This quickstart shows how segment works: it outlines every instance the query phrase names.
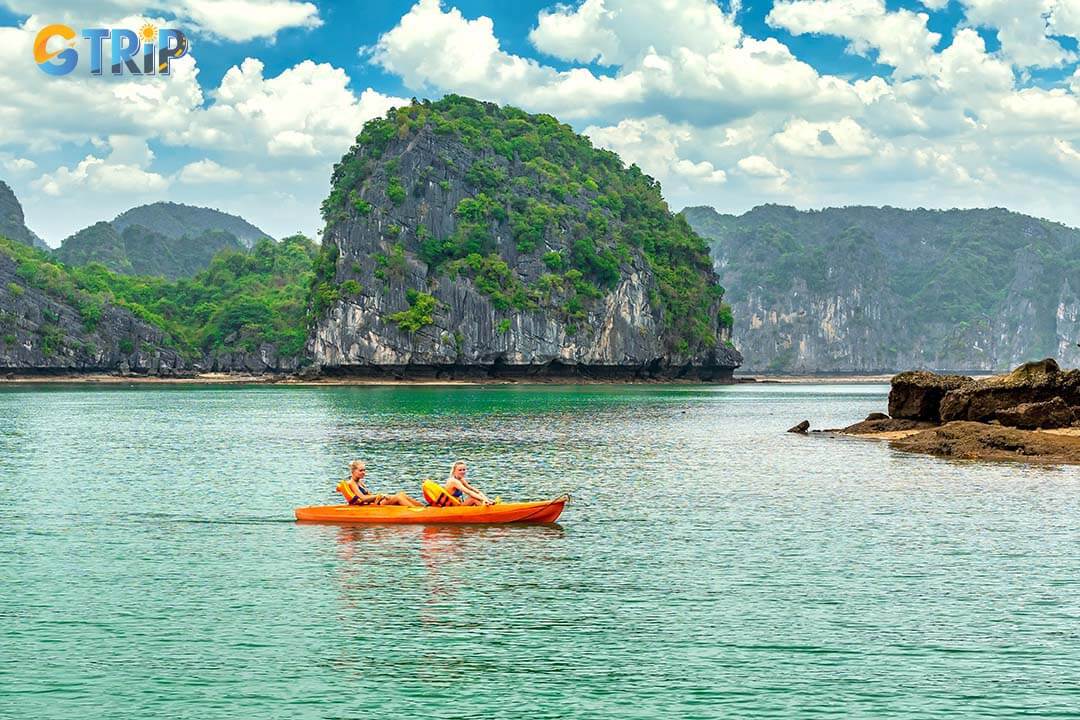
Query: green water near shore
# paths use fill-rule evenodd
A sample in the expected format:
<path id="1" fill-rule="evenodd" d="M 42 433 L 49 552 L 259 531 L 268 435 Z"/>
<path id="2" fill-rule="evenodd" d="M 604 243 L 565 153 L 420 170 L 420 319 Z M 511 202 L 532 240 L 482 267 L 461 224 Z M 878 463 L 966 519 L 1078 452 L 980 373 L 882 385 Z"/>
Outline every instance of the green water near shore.
<path id="1" fill-rule="evenodd" d="M 1068 715 L 1080 707 L 1080 475 L 1071 469 L 950 462 L 898 453 L 877 442 L 788 435 L 782 430 L 806 417 L 818 427 L 843 425 L 884 407 L 885 386 L 379 387 L 339 388 L 215 387 L 90 388 L 18 386 L 0 392 L 0 718 L 332 718 L 425 716 L 434 718 L 997 717 Z M 456 528 L 308 526 L 290 521 L 293 506 L 333 502 L 333 481 L 356 456 L 367 459 L 374 489 L 417 491 L 419 477 L 444 475 L 453 459 L 467 458 L 474 483 L 505 498 L 573 497 L 558 526 Z"/>

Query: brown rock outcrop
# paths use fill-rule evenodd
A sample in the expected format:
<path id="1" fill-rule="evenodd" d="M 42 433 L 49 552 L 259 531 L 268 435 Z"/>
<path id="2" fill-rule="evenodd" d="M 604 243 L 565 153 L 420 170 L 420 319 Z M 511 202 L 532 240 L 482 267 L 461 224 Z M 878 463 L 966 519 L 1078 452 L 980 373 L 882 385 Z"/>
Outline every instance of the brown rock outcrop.
<path id="1" fill-rule="evenodd" d="M 1080 370 L 1062 371 L 1052 358 L 1023 364 L 1010 373 L 970 383 L 949 391 L 940 402 L 940 417 L 943 422 L 962 420 L 985 423 L 998 418 L 997 413 L 1024 404 L 1050 401 L 1059 396 L 1067 406 L 1080 406 Z"/>
<path id="2" fill-rule="evenodd" d="M 893 418 L 937 422 L 941 420 L 941 405 L 946 394 L 974 381 L 969 377 L 958 375 L 940 375 L 926 371 L 911 371 L 898 374 L 892 378 L 888 402 L 888 414 Z"/>
<path id="3" fill-rule="evenodd" d="M 1021 404 L 1008 409 L 996 411 L 996 418 L 1002 425 L 1031 430 L 1042 428 L 1047 429 L 1070 427 L 1074 420 L 1074 410 L 1059 397 L 1055 396 L 1052 400 L 1046 401 Z"/>

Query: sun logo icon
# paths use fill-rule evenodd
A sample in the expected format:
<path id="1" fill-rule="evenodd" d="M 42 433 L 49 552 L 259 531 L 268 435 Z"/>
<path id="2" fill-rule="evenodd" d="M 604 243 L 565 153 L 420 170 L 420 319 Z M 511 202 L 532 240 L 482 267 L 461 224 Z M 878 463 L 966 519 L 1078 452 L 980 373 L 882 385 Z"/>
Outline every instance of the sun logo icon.
<path id="1" fill-rule="evenodd" d="M 154 42 L 157 37 L 157 27 L 153 24 L 148 22 L 143 24 L 139 31 L 140 40 L 145 43 L 149 43 Z"/>

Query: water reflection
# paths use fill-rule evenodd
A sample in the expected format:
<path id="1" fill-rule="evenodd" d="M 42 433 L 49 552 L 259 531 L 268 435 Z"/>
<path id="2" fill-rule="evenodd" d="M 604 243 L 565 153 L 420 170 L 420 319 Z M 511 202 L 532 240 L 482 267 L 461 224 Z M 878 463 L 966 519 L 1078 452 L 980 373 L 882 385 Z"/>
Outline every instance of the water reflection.
<path id="1" fill-rule="evenodd" d="M 407 594 L 417 596 L 416 607 L 421 625 L 434 626 L 445 623 L 453 614 L 454 602 L 463 585 L 476 583 L 478 577 L 496 578 L 500 566 L 524 562 L 543 563 L 552 556 L 543 550 L 546 543 L 565 537 L 565 529 L 560 524 L 486 526 L 450 525 L 342 525 L 337 530 L 337 577 L 342 593 L 343 619 L 365 612 L 364 603 L 370 603 L 369 595 L 385 585 L 389 577 L 417 576 Z M 395 572 L 387 572 L 388 565 L 398 566 Z"/>

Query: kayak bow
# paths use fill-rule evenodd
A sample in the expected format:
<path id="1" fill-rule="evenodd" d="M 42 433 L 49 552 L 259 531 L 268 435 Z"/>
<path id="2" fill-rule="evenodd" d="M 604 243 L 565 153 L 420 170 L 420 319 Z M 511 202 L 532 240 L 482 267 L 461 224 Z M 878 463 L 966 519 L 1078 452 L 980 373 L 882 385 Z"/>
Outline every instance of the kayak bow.
<path id="1" fill-rule="evenodd" d="M 295 510 L 296 520 L 304 522 L 333 523 L 418 524 L 492 524 L 519 523 L 552 523 L 559 517 L 569 497 L 565 495 L 553 500 L 533 502 L 498 503 L 486 506 L 419 507 L 365 505 L 361 506 L 342 505 L 301 507 Z"/>

